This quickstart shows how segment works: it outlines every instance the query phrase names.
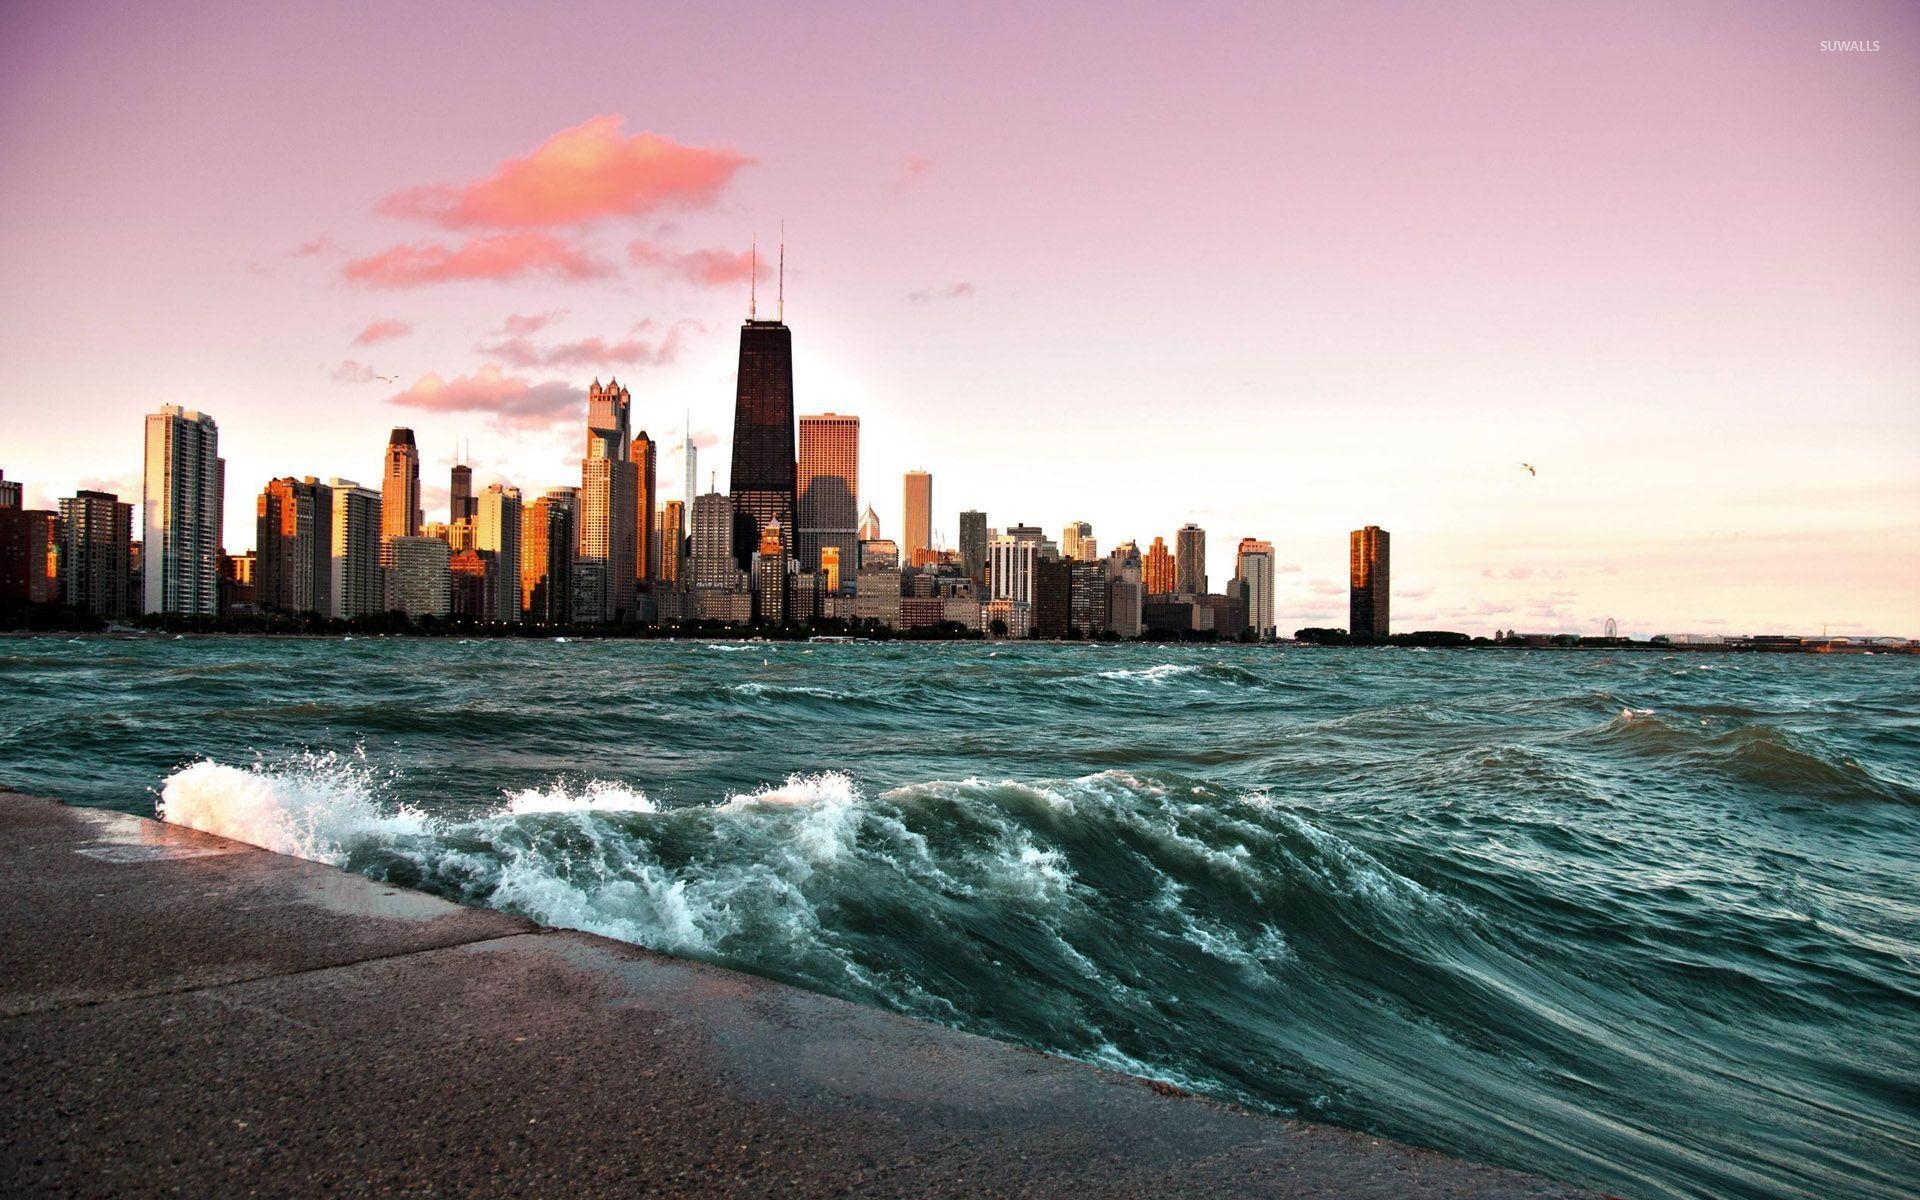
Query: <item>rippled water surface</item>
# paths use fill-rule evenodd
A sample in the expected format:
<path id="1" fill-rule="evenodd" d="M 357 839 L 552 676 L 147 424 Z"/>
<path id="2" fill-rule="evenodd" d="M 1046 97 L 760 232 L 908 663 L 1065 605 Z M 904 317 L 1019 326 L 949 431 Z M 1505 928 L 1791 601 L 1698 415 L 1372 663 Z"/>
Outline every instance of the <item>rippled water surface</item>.
<path id="1" fill-rule="evenodd" d="M 1326 1120 L 1638 1196 L 1913 1196 L 1920 1173 L 1920 658 L 1055 646 L 716 645 L 624 642 L 16 639 L 0 641 L 0 783 L 199 826 L 439 893 L 716 962 L 1289 1114 Z"/>

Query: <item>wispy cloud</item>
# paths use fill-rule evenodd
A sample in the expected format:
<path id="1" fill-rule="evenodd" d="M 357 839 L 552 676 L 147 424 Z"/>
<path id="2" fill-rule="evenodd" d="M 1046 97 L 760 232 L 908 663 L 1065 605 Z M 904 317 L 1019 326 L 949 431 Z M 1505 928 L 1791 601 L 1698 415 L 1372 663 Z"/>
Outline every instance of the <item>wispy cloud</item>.
<path id="1" fill-rule="evenodd" d="M 323 234 L 302 244 L 289 252 L 289 257 L 310 257 L 337 250 L 338 246 L 329 235 Z"/>
<path id="2" fill-rule="evenodd" d="M 942 287 L 924 288 L 907 293 L 906 299 L 915 303 L 924 303 L 942 300 L 953 300 L 969 298 L 975 296 L 975 287 L 971 282 L 959 281 Z"/>
<path id="3" fill-rule="evenodd" d="M 378 207 L 388 215 L 428 221 L 449 228 L 529 229 L 575 225 L 606 217 L 639 215 L 670 208 L 697 209 L 712 206 L 738 171 L 754 160 L 730 148 L 690 146 L 653 132 L 625 135 L 620 116 L 599 116 L 554 134 L 526 156 L 503 161 L 490 176 L 463 184 L 411 187 L 387 196 Z"/>
<path id="4" fill-rule="evenodd" d="M 331 377 L 335 382 L 350 383 L 368 383 L 377 381 L 394 382 L 391 378 L 381 375 L 368 365 L 352 359 L 347 359 L 340 363 L 331 373 Z"/>
<path id="5" fill-rule="evenodd" d="M 488 364 L 472 374 L 447 380 L 432 372 L 416 381 L 412 386 L 390 398 L 390 402 L 401 407 L 441 413 L 475 413 L 490 415 L 498 425 L 511 428 L 539 428 L 584 413 L 584 392 L 562 381 L 534 382 L 504 373 L 498 365 Z"/>
<path id="6" fill-rule="evenodd" d="M 512 314 L 506 317 L 498 333 L 504 336 L 521 336 L 539 332 L 555 321 L 565 316 L 569 310 L 563 308 L 535 314 Z"/>
<path id="7" fill-rule="evenodd" d="M 635 240 L 629 243 L 629 257 L 635 265 L 654 270 L 691 282 L 713 287 L 749 280 L 753 269 L 753 255 L 751 250 L 738 251 L 710 248 L 682 252 L 670 250 L 645 240 Z"/>
<path id="8" fill-rule="evenodd" d="M 677 358 L 687 334 L 705 330 L 698 321 L 685 320 L 675 323 L 659 340 L 631 336 L 612 342 L 598 336 L 542 346 L 523 336 L 476 347 L 477 352 L 519 368 L 550 367 L 579 367 L 603 365 L 654 366 L 670 364 Z"/>
<path id="9" fill-rule="evenodd" d="M 454 246 L 429 241 L 399 245 L 374 255 L 350 261 L 344 269 L 345 279 L 370 286 L 390 289 L 460 281 L 510 281 L 532 276 L 581 281 L 605 276 L 612 269 L 576 245 L 542 232 L 482 236 Z"/>
<path id="10" fill-rule="evenodd" d="M 412 332 L 413 327 L 410 323 L 396 318 L 382 318 L 370 322 L 352 339 L 351 346 L 366 346 L 400 337 Z"/>

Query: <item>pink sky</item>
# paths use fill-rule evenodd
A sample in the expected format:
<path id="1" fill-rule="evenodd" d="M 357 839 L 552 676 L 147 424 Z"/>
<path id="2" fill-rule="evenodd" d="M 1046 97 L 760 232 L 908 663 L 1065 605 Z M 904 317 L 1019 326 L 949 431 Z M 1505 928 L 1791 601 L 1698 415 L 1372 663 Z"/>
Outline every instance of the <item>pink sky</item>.
<path id="1" fill-rule="evenodd" d="M 1375 522 L 1395 533 L 1395 627 L 1595 631 L 1608 615 L 1633 632 L 1920 632 L 1920 14 L 1911 4 L 1306 5 L 1218 6 L 658 6 L 122 5 L 18 3 L 0 8 L 0 463 L 41 504 L 84 483 L 136 488 L 141 414 L 170 401 L 213 413 L 230 466 L 229 546 L 252 545 L 252 495 L 275 474 L 376 479 L 389 426 L 412 424 L 427 460 L 430 517 L 458 438 L 471 440 L 478 475 L 534 489 L 575 482 L 583 386 L 614 373 L 633 387 L 639 425 L 677 446 L 687 411 L 723 488 L 744 252 L 757 233 L 765 262 L 785 221 L 799 409 L 862 416 L 864 497 L 897 532 L 904 470 L 933 472 L 937 528 L 953 538 L 960 508 L 984 507 L 993 525 L 1091 520 L 1102 547 L 1202 523 L 1217 586 L 1242 535 L 1272 539 L 1280 560 L 1280 625 L 1344 624 L 1346 530 Z M 1821 40 L 1878 39 L 1877 53 L 1822 52 Z"/>

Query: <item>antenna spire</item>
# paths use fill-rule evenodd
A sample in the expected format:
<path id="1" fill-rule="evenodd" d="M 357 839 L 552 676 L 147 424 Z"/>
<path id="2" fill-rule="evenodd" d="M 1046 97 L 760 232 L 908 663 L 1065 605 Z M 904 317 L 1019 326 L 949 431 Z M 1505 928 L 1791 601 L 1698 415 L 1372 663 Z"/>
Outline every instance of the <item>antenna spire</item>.
<path id="1" fill-rule="evenodd" d="M 784 219 L 780 224 L 780 240 L 777 303 L 777 320 L 783 322 L 784 318 Z"/>
<path id="2" fill-rule="evenodd" d="M 750 252 L 751 260 L 749 321 L 754 320 L 757 312 L 757 234 L 753 240 Z"/>

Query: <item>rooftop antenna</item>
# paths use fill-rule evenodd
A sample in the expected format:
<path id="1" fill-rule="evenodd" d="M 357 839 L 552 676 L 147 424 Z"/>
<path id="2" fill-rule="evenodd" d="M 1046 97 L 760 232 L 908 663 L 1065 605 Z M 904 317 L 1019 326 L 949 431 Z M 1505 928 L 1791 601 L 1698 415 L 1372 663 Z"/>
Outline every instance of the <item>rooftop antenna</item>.
<path id="1" fill-rule="evenodd" d="M 757 235 L 754 236 L 750 251 L 751 262 L 750 281 L 750 295 L 749 322 L 755 319 L 757 308 Z"/>
<path id="2" fill-rule="evenodd" d="M 777 321 L 784 322 L 784 219 L 780 224 L 780 239 L 777 302 Z"/>

